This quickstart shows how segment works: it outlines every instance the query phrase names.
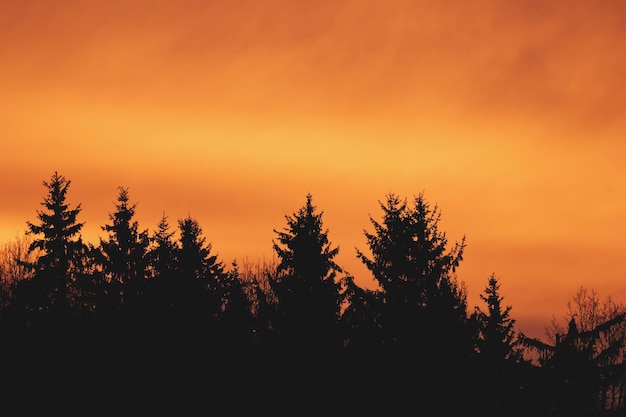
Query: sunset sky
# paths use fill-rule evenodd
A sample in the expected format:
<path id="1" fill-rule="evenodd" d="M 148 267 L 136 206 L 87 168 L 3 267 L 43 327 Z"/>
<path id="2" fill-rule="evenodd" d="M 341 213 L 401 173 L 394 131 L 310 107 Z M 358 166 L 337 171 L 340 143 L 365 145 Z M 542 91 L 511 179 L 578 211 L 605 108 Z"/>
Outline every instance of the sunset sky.
<path id="1" fill-rule="evenodd" d="M 367 249 L 363 231 L 372 230 L 368 215 L 380 220 L 379 202 L 389 191 L 410 199 L 420 193 L 443 213 L 440 226 L 452 244 L 466 236 L 467 249 L 457 277 L 467 284 L 469 305 L 485 306 L 479 298 L 492 272 L 500 279 L 501 292 L 521 332 L 541 338 L 553 315 L 563 317 L 567 303 L 581 286 L 598 290 L 600 297 L 626 304 L 626 1 L 542 1 L 285 1 L 138 0 L 0 1 L 0 190 L 0 243 L 15 239 L 36 216 L 46 191 L 42 184 L 56 171 L 71 180 L 68 202 L 82 205 L 83 238 L 96 244 L 113 209 L 119 186 L 127 187 L 141 228 L 153 231 L 164 212 L 172 225 L 189 215 L 197 220 L 223 263 L 272 257 L 273 229 L 283 229 L 286 216 L 303 206 L 308 192 L 321 212 L 333 246 L 341 247 L 337 261 L 364 286 L 372 288 L 372 277 L 356 257 L 355 248 Z"/>

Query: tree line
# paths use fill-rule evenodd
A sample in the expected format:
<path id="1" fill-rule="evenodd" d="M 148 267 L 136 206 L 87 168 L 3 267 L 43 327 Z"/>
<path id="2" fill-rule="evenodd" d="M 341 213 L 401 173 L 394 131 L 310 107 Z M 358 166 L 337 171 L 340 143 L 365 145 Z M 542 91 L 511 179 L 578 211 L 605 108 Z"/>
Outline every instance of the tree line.
<path id="1" fill-rule="evenodd" d="M 364 409 L 439 410 L 443 412 L 478 411 L 486 415 L 606 415 L 624 412 L 626 395 L 625 351 L 626 329 L 624 307 L 582 288 L 568 306 L 568 328 L 562 329 L 555 320 L 547 330 L 547 341 L 531 338 L 516 330 L 511 306 L 504 305 L 497 275 L 488 276 L 481 298 L 485 305 L 469 307 L 465 285 L 455 275 L 463 259 L 466 240 L 451 243 L 439 226 L 441 211 L 421 194 L 409 199 L 390 193 L 380 202 L 381 218 L 370 216 L 371 230 L 363 232 L 368 249 L 355 253 L 371 273 L 379 288 L 364 289 L 334 261 L 340 248 L 333 245 L 310 193 L 303 206 L 285 217 L 285 227 L 274 230 L 273 248 L 276 258 L 266 263 L 225 263 L 214 252 L 198 221 L 190 216 L 171 224 L 165 213 L 153 231 L 140 228 L 127 188 L 119 187 L 114 209 L 101 229 L 105 234 L 96 244 L 82 239 L 81 204 L 71 207 L 66 200 L 71 181 L 56 171 L 44 185 L 46 193 L 35 221 L 27 223 L 27 232 L 0 250 L 0 322 L 5 358 L 30 357 L 30 366 L 45 366 L 45 361 L 69 363 L 107 363 L 128 370 L 140 362 L 157 369 L 176 364 L 211 370 L 222 379 L 265 377 L 294 394 L 299 383 L 320 388 L 337 382 L 346 396 L 372 392 Z"/>

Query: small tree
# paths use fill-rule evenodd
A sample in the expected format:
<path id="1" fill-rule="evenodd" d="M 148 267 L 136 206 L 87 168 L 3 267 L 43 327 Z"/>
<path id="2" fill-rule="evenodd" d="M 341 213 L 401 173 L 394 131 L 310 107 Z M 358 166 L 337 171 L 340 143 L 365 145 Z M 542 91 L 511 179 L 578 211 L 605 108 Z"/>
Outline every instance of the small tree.
<path id="1" fill-rule="evenodd" d="M 623 411 L 625 407 L 626 393 L 626 367 L 624 360 L 626 349 L 626 310 L 623 305 L 615 304 L 609 296 L 602 303 L 596 291 L 580 287 L 578 291 L 567 304 L 567 314 L 563 317 L 567 323 L 566 330 L 553 318 L 551 326 L 546 327 L 547 342 L 534 338 L 520 337 L 526 347 L 539 356 L 539 365 L 551 383 L 556 407 L 566 410 L 574 409 Z"/>
<path id="2" fill-rule="evenodd" d="M 481 396 L 478 400 L 487 412 L 498 415 L 510 413 L 520 406 L 519 388 L 525 383 L 523 376 L 525 369 L 519 366 L 523 361 L 522 350 L 514 327 L 515 321 L 510 315 L 513 306 L 502 306 L 503 298 L 500 294 L 500 284 L 496 276 L 492 274 L 484 291 L 479 298 L 487 304 L 487 309 L 483 310 L 476 306 L 471 321 L 477 325 L 477 357 L 482 385 Z"/>
<path id="3" fill-rule="evenodd" d="M 33 270 L 27 265 L 33 265 L 38 257 L 38 251 L 28 251 L 32 241 L 32 236 L 27 234 L 16 235 L 14 240 L 7 242 L 0 250 L 0 311 L 8 307 L 12 304 L 16 285 L 21 281 L 29 279 L 33 277 Z"/>
<path id="4" fill-rule="evenodd" d="M 244 284 L 244 289 L 250 304 L 250 308 L 252 316 L 253 338 L 254 345 L 268 347 L 275 336 L 274 321 L 276 317 L 276 308 L 277 301 L 274 293 L 271 287 L 271 283 L 277 280 L 277 260 L 274 258 L 268 260 L 264 258 L 260 259 L 255 262 L 251 262 L 246 258 L 241 265 L 237 264 L 237 274 Z"/>
<path id="5" fill-rule="evenodd" d="M 513 306 L 508 306 L 504 307 L 502 304 L 503 298 L 499 292 L 500 284 L 494 273 L 488 278 L 488 284 L 483 293 L 479 298 L 487 304 L 487 309 L 485 312 L 476 305 L 474 315 L 479 325 L 479 337 L 477 343 L 478 351 L 482 358 L 486 361 L 495 365 L 501 366 L 504 361 L 513 360 L 520 360 L 522 353 L 518 347 L 516 332 L 514 328 L 515 320 L 509 316 Z"/>

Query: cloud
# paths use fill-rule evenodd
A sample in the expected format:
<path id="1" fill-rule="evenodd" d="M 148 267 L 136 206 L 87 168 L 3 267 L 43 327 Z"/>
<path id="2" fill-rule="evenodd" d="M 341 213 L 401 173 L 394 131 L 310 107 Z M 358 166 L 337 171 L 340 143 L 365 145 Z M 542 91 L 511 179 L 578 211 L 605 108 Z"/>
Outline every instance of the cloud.
<path id="1" fill-rule="evenodd" d="M 0 37 L 5 46 L 0 55 L 10 65 L 1 71 L 21 89 L 45 90 L 58 89 L 101 99 L 123 100 L 235 113 L 314 113 L 332 117 L 388 117 L 399 114 L 409 119 L 436 112 L 446 115 L 465 114 L 488 121 L 497 117 L 526 120 L 537 117 L 551 124 L 599 127 L 612 123 L 622 123 L 619 110 L 626 100 L 622 74 L 626 68 L 626 52 L 615 46 L 626 33 L 621 17 L 625 8 L 620 2 L 605 2 L 600 6 L 576 1 L 536 2 L 416 2 L 396 1 L 383 3 L 363 1 L 323 2 L 218 2 L 186 1 L 171 3 L 133 1 L 121 3 L 70 2 L 52 7 L 44 2 L 11 3 L 7 8 L 6 24 Z"/>

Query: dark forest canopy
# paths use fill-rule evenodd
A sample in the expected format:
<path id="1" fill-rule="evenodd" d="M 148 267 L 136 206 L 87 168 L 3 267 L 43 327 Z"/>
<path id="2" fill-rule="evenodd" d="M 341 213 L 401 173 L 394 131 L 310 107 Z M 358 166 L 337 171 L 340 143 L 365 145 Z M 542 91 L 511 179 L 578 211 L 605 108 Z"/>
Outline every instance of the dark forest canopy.
<path id="1" fill-rule="evenodd" d="M 154 229 L 141 228 L 135 217 L 135 207 L 127 188 L 120 187 L 107 222 L 100 227 L 107 234 L 96 242 L 82 241 L 81 204 L 72 207 L 65 201 L 72 182 L 56 171 L 44 185 L 46 194 L 25 235 L 4 246 L 0 266 L 0 323 L 6 357 L 47 358 L 54 363 L 84 363 L 90 361 L 120 364 L 127 371 L 140 362 L 157 368 L 182 361 L 189 367 L 245 377 L 279 379 L 283 390 L 322 377 L 321 386 L 340 380 L 346 394 L 377 390 L 372 405 L 420 410 L 479 411 L 485 415 L 597 415 L 625 410 L 626 378 L 624 371 L 625 309 L 609 300 L 602 304 L 595 293 L 582 288 L 568 307 L 569 328 L 563 329 L 553 322 L 545 341 L 528 338 L 516 330 L 512 307 L 504 304 L 497 275 L 487 276 L 480 306 L 468 306 L 466 289 L 455 275 L 463 260 L 466 239 L 451 243 L 439 226 L 441 212 L 421 193 L 410 199 L 390 193 L 379 204 L 381 216 L 370 216 L 370 229 L 364 231 L 366 249 L 358 249 L 356 254 L 380 286 L 373 290 L 361 287 L 334 261 L 340 249 L 334 245 L 311 194 L 305 195 L 304 205 L 285 217 L 285 224 L 274 230 L 275 263 L 226 263 L 216 253 L 198 221 L 190 216 L 173 221 L 164 215 Z"/>

